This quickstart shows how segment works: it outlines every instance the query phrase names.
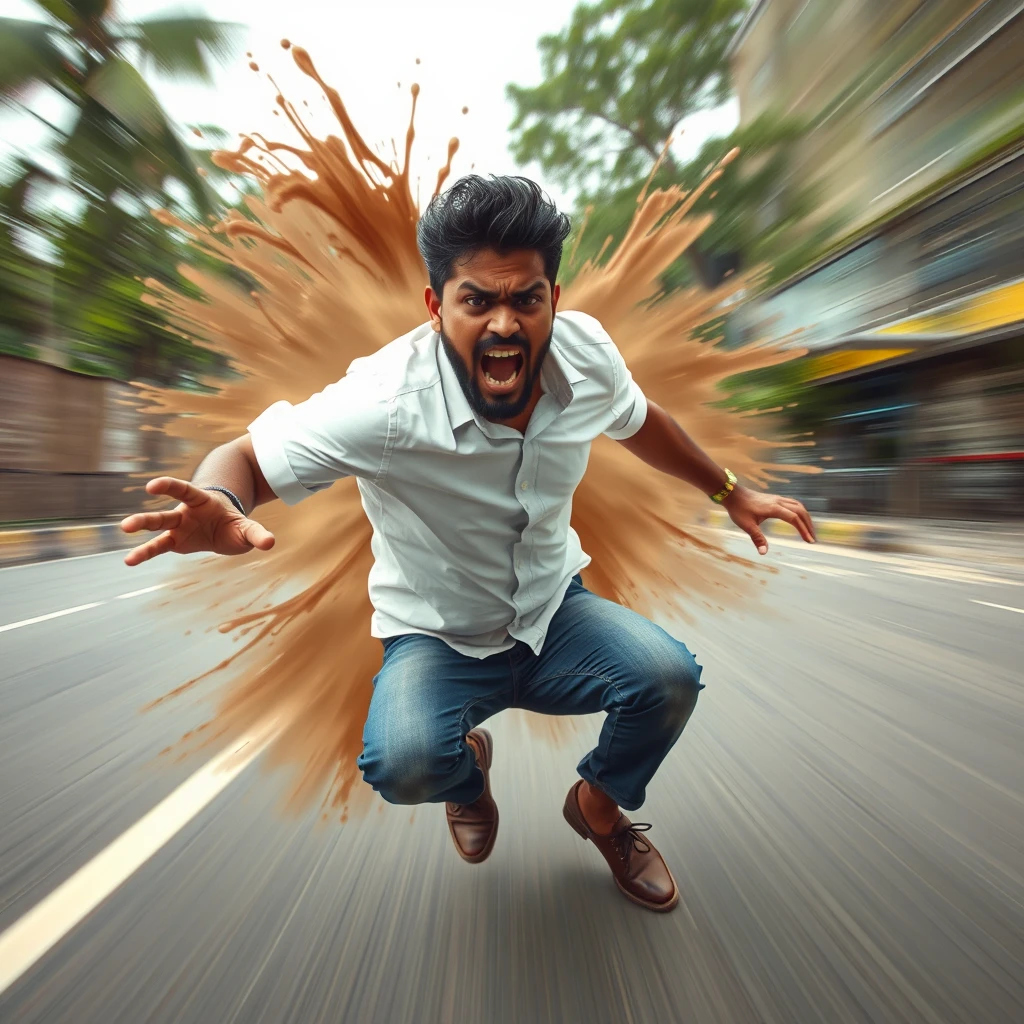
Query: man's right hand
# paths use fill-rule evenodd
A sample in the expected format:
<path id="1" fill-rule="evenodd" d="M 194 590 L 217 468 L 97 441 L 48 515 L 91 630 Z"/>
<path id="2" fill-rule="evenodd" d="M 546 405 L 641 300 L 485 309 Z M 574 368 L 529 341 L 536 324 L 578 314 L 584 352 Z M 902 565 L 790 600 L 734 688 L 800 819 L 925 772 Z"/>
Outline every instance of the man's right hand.
<path id="1" fill-rule="evenodd" d="M 146 491 L 151 495 L 166 495 L 179 501 L 178 506 L 170 511 L 136 513 L 123 520 L 120 526 L 124 532 L 130 534 L 142 531 L 161 531 L 158 536 L 131 550 L 124 559 L 126 565 L 133 566 L 169 551 L 180 553 L 207 552 L 229 555 L 243 554 L 255 548 L 264 551 L 274 546 L 275 538 L 266 528 L 238 512 L 226 496 L 214 491 L 205 491 L 188 482 L 170 477 L 160 477 L 147 482 Z"/>

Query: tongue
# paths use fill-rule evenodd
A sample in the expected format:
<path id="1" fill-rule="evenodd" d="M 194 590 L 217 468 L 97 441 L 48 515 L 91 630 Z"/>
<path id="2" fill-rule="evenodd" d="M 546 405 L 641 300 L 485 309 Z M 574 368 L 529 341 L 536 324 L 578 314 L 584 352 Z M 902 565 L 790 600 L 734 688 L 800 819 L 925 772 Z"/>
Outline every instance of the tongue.
<path id="1" fill-rule="evenodd" d="M 482 361 L 482 369 L 493 379 L 500 382 L 505 382 L 511 379 L 514 375 L 519 362 L 519 357 L 515 356 L 511 357 L 500 358 L 484 355 Z"/>

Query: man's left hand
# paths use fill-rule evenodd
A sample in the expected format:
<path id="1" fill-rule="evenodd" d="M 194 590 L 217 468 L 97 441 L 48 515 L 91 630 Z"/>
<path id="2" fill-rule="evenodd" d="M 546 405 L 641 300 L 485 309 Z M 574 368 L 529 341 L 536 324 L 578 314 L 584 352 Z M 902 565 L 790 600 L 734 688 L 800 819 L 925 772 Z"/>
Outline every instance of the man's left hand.
<path id="1" fill-rule="evenodd" d="M 812 519 L 803 504 L 795 499 L 757 492 L 738 485 L 722 504 L 733 522 L 750 536 L 760 555 L 766 555 L 769 545 L 759 526 L 767 519 L 781 519 L 793 526 L 807 543 L 814 543 L 816 539 Z"/>

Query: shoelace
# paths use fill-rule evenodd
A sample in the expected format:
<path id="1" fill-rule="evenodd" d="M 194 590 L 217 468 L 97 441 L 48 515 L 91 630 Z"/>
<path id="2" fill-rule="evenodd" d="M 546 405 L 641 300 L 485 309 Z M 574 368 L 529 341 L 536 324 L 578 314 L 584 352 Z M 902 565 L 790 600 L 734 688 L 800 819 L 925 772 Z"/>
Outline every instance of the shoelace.
<path id="1" fill-rule="evenodd" d="M 649 823 L 633 823 L 629 828 L 615 836 L 621 855 L 625 859 L 629 852 L 628 847 L 630 843 L 635 851 L 642 853 L 650 853 L 653 847 L 640 833 L 651 831 L 652 825 Z"/>

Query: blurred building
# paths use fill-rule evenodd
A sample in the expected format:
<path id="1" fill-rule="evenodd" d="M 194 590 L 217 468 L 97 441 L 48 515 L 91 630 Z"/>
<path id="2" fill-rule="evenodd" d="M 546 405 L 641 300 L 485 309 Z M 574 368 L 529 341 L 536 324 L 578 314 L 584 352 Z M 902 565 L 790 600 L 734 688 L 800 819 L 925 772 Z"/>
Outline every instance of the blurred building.
<path id="1" fill-rule="evenodd" d="M 788 337 L 811 350 L 803 366 L 816 387 L 818 457 L 826 456 L 826 473 L 802 480 L 807 500 L 822 511 L 964 518 L 1022 517 L 1024 506 L 1024 3 L 1019 0 L 758 0 L 732 43 L 731 57 L 743 123 L 769 110 L 803 117 L 809 128 L 797 150 L 792 181 L 814 186 L 818 197 L 816 218 L 840 220 L 844 227 L 828 255 L 742 310 L 737 327 L 744 337 Z"/>

